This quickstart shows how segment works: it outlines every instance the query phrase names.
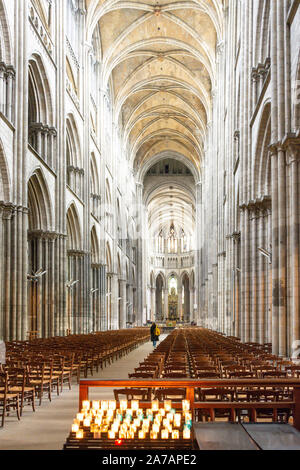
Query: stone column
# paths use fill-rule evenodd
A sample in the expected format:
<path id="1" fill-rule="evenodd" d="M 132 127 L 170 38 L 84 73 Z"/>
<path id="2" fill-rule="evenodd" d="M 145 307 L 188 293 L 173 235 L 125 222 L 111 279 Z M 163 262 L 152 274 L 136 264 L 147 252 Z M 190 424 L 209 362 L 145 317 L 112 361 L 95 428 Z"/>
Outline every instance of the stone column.
<path id="1" fill-rule="evenodd" d="M 178 316 L 181 321 L 182 318 L 182 288 L 178 288 Z"/>
<path id="2" fill-rule="evenodd" d="M 13 67 L 9 66 L 8 68 L 7 66 L 7 76 L 6 105 L 6 115 L 9 121 L 13 122 L 13 115 L 14 95 L 14 88 L 15 72 Z"/>
<path id="3" fill-rule="evenodd" d="M 169 294 L 168 288 L 165 288 L 164 291 L 164 316 L 163 320 L 166 320 L 168 317 L 168 292 Z"/>
<path id="4" fill-rule="evenodd" d="M 156 301 L 155 297 L 156 293 L 156 290 L 153 286 L 151 289 L 151 317 L 150 319 L 152 322 L 155 321 L 156 311 Z"/>
<path id="5" fill-rule="evenodd" d="M 300 319 L 299 286 L 300 280 L 299 273 L 300 267 L 299 250 L 300 204 L 300 194 L 299 190 L 300 186 L 299 178 L 300 158 L 300 139 L 292 138 L 295 136 L 290 136 L 285 140 L 284 144 L 286 148 L 289 179 L 289 188 L 290 204 L 288 222 L 290 237 L 289 251 L 290 251 L 289 262 L 290 300 L 289 304 L 291 312 L 290 315 L 290 350 L 293 354 L 296 344 L 292 345 L 295 341 L 300 340 Z"/>
<path id="6" fill-rule="evenodd" d="M 265 257 L 260 253 L 258 253 L 257 278 L 257 298 L 258 318 L 258 341 L 260 344 L 264 344 L 266 324 L 265 309 L 265 290 L 266 286 L 265 271 L 265 263 L 266 265 Z M 266 248 L 265 244 L 264 229 L 264 208 L 260 207 L 258 222 L 258 231 L 257 235 L 258 241 L 258 248 Z"/>
<path id="7" fill-rule="evenodd" d="M 118 302 L 119 304 L 118 297 L 118 276 L 115 272 L 114 274 L 113 272 L 111 281 L 112 291 L 112 310 L 111 325 L 111 329 L 115 330 L 119 329 L 119 315 Z"/>
<path id="8" fill-rule="evenodd" d="M 257 316 L 258 293 L 257 276 L 257 228 L 258 214 L 257 207 L 255 203 L 250 205 L 251 214 L 250 212 L 250 228 L 251 234 L 250 234 L 251 262 L 251 276 L 250 287 L 251 291 L 250 298 L 250 341 L 257 342 L 257 335 L 258 331 L 257 325 L 258 321 Z"/>
<path id="9" fill-rule="evenodd" d="M 127 301 L 126 294 L 126 279 L 123 279 L 119 281 L 121 285 L 120 288 L 120 293 L 121 291 L 120 297 L 121 295 L 120 306 L 120 318 L 119 321 L 121 330 L 126 328 L 126 305 Z"/>
<path id="10" fill-rule="evenodd" d="M 4 115 L 5 114 L 6 108 L 6 66 L 2 61 L 0 64 L 0 113 L 1 111 Z"/>
<path id="11" fill-rule="evenodd" d="M 272 196 L 272 348 L 273 354 L 279 354 L 279 270 L 278 247 L 279 243 L 278 222 L 278 167 L 277 152 L 275 148 L 272 148 L 271 159 Z"/>

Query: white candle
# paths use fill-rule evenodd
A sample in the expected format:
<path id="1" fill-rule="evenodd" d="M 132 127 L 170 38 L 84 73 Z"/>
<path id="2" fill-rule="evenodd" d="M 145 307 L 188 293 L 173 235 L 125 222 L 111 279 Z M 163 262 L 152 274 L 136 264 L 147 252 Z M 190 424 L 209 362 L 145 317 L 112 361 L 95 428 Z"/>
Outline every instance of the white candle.
<path id="1" fill-rule="evenodd" d="M 171 410 L 172 406 L 172 401 L 170 400 L 165 400 L 164 403 L 164 407 L 165 411 L 169 412 Z"/>
<path id="2" fill-rule="evenodd" d="M 152 403 L 152 411 L 158 411 L 159 409 L 159 401 L 157 400 L 153 400 Z"/>
<path id="3" fill-rule="evenodd" d="M 120 410 L 125 411 L 127 408 L 127 404 L 128 404 L 127 400 L 120 400 Z"/>
<path id="4" fill-rule="evenodd" d="M 189 411 L 190 409 L 190 401 L 188 400 L 182 400 L 182 407 L 183 411 Z"/>
<path id="5" fill-rule="evenodd" d="M 72 427 L 72 432 L 77 433 L 79 429 L 79 428 L 78 424 L 73 424 Z"/>
<path id="6" fill-rule="evenodd" d="M 133 411 L 137 411 L 139 408 L 139 401 L 137 400 L 132 400 L 131 403 L 131 408 Z"/>
<path id="7" fill-rule="evenodd" d="M 108 410 L 108 401 L 106 400 L 102 400 L 101 403 L 101 409 L 104 410 Z"/>
<path id="8" fill-rule="evenodd" d="M 116 410 L 116 400 L 110 400 L 109 403 L 109 410 Z"/>

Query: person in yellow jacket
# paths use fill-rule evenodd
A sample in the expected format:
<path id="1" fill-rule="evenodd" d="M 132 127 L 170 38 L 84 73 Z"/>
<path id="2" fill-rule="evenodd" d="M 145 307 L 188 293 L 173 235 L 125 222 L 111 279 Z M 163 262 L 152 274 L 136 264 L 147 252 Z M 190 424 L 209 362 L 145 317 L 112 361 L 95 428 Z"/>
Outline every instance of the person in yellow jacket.
<path id="1" fill-rule="evenodd" d="M 156 344 L 159 339 L 160 334 L 160 330 L 159 329 L 155 323 L 156 322 L 153 322 L 150 329 L 151 339 L 151 340 L 153 343 L 154 349 L 156 346 Z"/>

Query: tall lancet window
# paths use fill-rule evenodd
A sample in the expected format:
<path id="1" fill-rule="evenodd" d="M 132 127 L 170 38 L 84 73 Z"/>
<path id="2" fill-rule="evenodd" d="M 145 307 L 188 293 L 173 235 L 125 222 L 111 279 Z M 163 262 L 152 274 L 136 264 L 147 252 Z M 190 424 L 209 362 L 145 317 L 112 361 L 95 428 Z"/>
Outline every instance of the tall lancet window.
<path id="1" fill-rule="evenodd" d="M 181 249 L 182 253 L 184 253 L 188 251 L 188 247 L 186 234 L 185 233 L 183 229 L 182 228 L 181 235 Z"/>
<path id="2" fill-rule="evenodd" d="M 170 230 L 168 240 L 168 252 L 171 253 L 177 253 L 177 242 L 175 230 L 174 224 L 172 221 L 170 228 Z"/>
<path id="3" fill-rule="evenodd" d="M 161 230 L 159 234 L 157 239 L 156 240 L 156 249 L 157 253 L 163 253 L 164 251 L 164 242 L 163 231 Z"/>

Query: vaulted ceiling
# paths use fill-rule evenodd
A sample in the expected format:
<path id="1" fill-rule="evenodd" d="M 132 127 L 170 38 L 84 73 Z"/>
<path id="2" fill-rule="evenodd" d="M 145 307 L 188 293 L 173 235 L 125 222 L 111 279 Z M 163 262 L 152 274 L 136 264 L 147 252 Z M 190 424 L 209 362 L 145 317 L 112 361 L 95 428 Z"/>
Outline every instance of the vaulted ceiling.
<path id="1" fill-rule="evenodd" d="M 87 0 L 89 43 L 96 29 L 102 66 L 102 88 L 110 87 L 113 101 L 114 122 L 118 123 L 129 162 L 137 176 L 145 183 L 144 200 L 147 207 L 149 234 L 156 237 L 161 229 L 167 231 L 173 222 L 177 228 L 178 234 L 180 226 L 193 237 L 195 226 L 195 184 L 200 178 L 200 170 L 208 124 L 211 120 L 212 108 L 212 91 L 216 86 L 217 46 L 222 40 L 223 0 L 172 1 L 168 0 L 123 1 L 113 0 Z M 187 178 L 167 176 L 160 178 L 145 176 L 149 168 L 166 157 L 180 160 L 194 174 Z"/>
<path id="2" fill-rule="evenodd" d="M 212 90 L 215 86 L 216 76 L 216 48 L 222 37 L 222 0 L 169 1 L 165 0 L 128 1 L 106 0 L 87 0 L 89 41 L 95 29 L 99 27 L 102 66 L 102 83 L 104 87 L 110 84 L 113 94 L 114 119 L 119 124 L 130 161 L 136 171 L 153 157 L 163 152 L 175 152 L 187 159 L 199 170 L 202 157 L 207 125 L 211 118 Z"/>

